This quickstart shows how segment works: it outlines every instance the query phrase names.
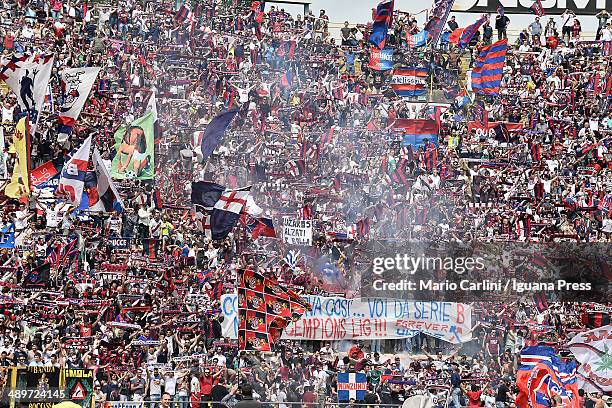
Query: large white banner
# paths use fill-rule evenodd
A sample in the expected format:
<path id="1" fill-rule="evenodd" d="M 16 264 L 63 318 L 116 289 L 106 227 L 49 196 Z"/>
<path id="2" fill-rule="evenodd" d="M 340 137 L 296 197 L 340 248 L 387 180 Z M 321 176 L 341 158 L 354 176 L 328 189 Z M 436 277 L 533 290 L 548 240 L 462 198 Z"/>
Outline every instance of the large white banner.
<path id="1" fill-rule="evenodd" d="M 301 319 L 291 324 L 284 330 L 282 338 L 289 339 L 312 340 L 390 339 L 409 338 L 420 332 L 454 343 L 461 343 L 471 340 L 472 336 L 471 306 L 466 304 L 446 302 L 429 301 L 425 302 L 388 299 L 347 299 L 338 297 L 305 296 L 312 306 L 312 310 L 304 314 Z M 237 316 L 237 296 L 233 294 L 222 295 L 223 333 L 224 337 L 237 338 L 238 321 Z"/>
<path id="2" fill-rule="evenodd" d="M 28 55 L 16 56 L 6 63 L 0 69 L 0 79 L 4 80 L 11 90 L 16 94 L 18 102 L 22 110 L 26 111 L 30 114 L 31 134 L 34 134 L 41 112 L 47 91 L 47 85 L 50 78 L 53 65 L 53 54 L 38 54 L 29 56 Z"/>
<path id="3" fill-rule="evenodd" d="M 295 245 L 310 246 L 312 245 L 312 238 L 313 234 L 312 227 L 312 220 L 297 219 L 285 216 L 283 219 L 283 239 L 286 243 Z"/>
<path id="4" fill-rule="evenodd" d="M 612 324 L 577 334 L 572 338 L 568 344 L 570 350 L 580 364 L 577 372 L 578 374 L 579 386 L 589 392 L 608 392 L 612 391 L 612 358 L 610 357 L 612 353 Z"/>

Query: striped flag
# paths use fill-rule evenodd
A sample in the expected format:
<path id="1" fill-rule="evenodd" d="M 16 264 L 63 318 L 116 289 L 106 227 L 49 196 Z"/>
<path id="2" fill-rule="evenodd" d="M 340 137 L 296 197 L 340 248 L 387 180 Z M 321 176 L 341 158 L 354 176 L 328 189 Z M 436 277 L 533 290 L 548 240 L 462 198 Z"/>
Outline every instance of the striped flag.
<path id="1" fill-rule="evenodd" d="M 471 83 L 472 89 L 476 94 L 497 95 L 500 87 L 506 55 L 508 48 L 508 42 L 506 38 L 481 48 L 471 75 Z"/>
<path id="2" fill-rule="evenodd" d="M 322 134 L 321 140 L 321 144 L 324 146 L 325 146 L 332 143 L 333 139 L 334 128 L 332 125 L 328 131 Z"/>
<path id="3" fill-rule="evenodd" d="M 291 177 L 298 177 L 305 174 L 305 161 L 301 159 L 297 160 L 290 160 L 287 162 L 285 167 L 288 173 Z"/>
<path id="4" fill-rule="evenodd" d="M 530 8 L 534 13 L 536 16 L 541 17 L 545 15 L 545 13 L 541 0 L 535 0 L 533 4 L 532 4 Z"/>
<path id="5" fill-rule="evenodd" d="M 482 24 L 487 21 L 487 17 L 484 13 L 480 19 L 464 29 L 461 34 L 458 44 L 459 48 L 464 49 L 470 42 Z"/>
<path id="6" fill-rule="evenodd" d="M 548 309 L 548 302 L 544 292 L 537 292 L 539 293 L 534 293 L 533 297 L 535 306 L 538 312 L 542 313 Z"/>
<path id="7" fill-rule="evenodd" d="M 186 21 L 191 18 L 191 11 L 188 5 L 184 3 L 181 6 L 176 13 L 174 18 L 177 22 L 182 23 Z"/>
<path id="8" fill-rule="evenodd" d="M 370 220 L 367 218 L 363 218 L 365 219 L 358 220 L 355 225 L 358 236 L 363 237 L 369 235 L 370 229 Z"/>
<path id="9" fill-rule="evenodd" d="M 394 69 L 391 81 L 391 86 L 396 95 L 404 97 L 417 96 L 421 95 L 427 92 L 426 86 L 428 73 L 426 68 L 420 68 L 407 67 L 403 68 Z"/>

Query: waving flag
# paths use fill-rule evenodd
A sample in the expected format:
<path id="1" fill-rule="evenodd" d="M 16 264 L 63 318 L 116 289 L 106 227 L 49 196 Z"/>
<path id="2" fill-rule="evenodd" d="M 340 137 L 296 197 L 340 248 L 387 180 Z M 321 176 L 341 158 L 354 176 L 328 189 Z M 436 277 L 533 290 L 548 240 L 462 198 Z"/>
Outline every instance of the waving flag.
<path id="1" fill-rule="evenodd" d="M 535 0 L 533 4 L 532 4 L 530 8 L 536 16 L 541 17 L 545 15 L 545 13 L 541 0 Z"/>
<path id="2" fill-rule="evenodd" d="M 276 237 L 276 232 L 273 223 L 272 219 L 264 217 L 257 218 L 251 217 L 249 221 L 246 225 L 247 230 L 250 232 L 253 239 L 256 239 L 261 236 L 266 237 Z"/>
<path id="3" fill-rule="evenodd" d="M 0 230 L 0 248 L 15 248 L 15 231 L 14 224 L 12 223 L 7 225 Z"/>
<path id="4" fill-rule="evenodd" d="M 391 82 L 391 87 L 398 96 L 406 97 L 424 95 L 427 91 L 426 87 L 428 74 L 426 68 L 398 68 L 393 71 Z"/>
<path id="5" fill-rule="evenodd" d="M 478 94 L 497 95 L 500 87 L 506 55 L 508 48 L 507 38 L 502 40 L 481 48 L 473 69 L 471 75 L 471 86 L 473 91 Z"/>
<path id="6" fill-rule="evenodd" d="M 602 327 L 577 334 L 571 339 L 567 345 L 574 356 L 580 362 L 580 366 L 577 371 L 578 377 L 579 387 L 589 392 L 612 392 L 612 383 L 608 380 L 611 376 L 612 367 L 610 362 L 612 353 L 612 325 Z"/>
<path id="7" fill-rule="evenodd" d="M 89 136 L 82 145 L 64 166 L 61 173 L 59 184 L 56 194 L 66 196 L 68 201 L 78 207 L 80 204 L 83 193 L 85 177 L 87 171 L 90 152 L 91 140 L 91 136 Z"/>
<path id="8" fill-rule="evenodd" d="M 425 145 L 425 140 L 438 146 L 438 136 L 439 130 L 438 125 L 435 120 L 423 119 L 398 119 L 395 123 L 394 128 L 399 129 L 403 129 L 404 134 L 402 143 L 404 146 L 411 145 L 416 148 L 417 147 Z"/>
<path id="9" fill-rule="evenodd" d="M 392 21 L 394 5 L 394 0 L 382 0 L 378 5 L 376 10 L 373 13 L 373 21 L 372 32 L 369 38 L 369 42 L 380 49 L 384 48 L 386 40 L 387 33 Z"/>
<path id="10" fill-rule="evenodd" d="M 425 26 L 425 30 L 426 30 L 431 34 L 432 38 L 432 46 L 435 46 L 440 37 L 441 34 L 444 30 L 445 25 L 455 0 L 435 0 L 433 9 Z"/>
<path id="11" fill-rule="evenodd" d="M 467 46 L 474 36 L 479 29 L 482 24 L 487 21 L 487 16 L 482 14 L 481 18 L 474 23 L 462 30 L 461 36 L 458 43 L 459 48 L 463 49 Z"/>
<path id="12" fill-rule="evenodd" d="M 266 277 L 251 270 L 239 270 L 238 297 L 238 336 L 239 350 L 271 351 L 273 345 L 281 336 L 283 329 L 290 323 L 299 319 L 311 307 L 308 302 L 295 293 L 280 286 L 275 280 Z"/>
<path id="13" fill-rule="evenodd" d="M 15 128 L 12 145 L 17 155 L 13 172 L 9 183 L 5 188 L 5 193 L 8 197 L 15 198 L 27 197 L 30 193 L 31 187 L 30 167 L 31 165 L 31 147 L 30 134 L 27 115 L 19 120 Z"/>
<path id="14" fill-rule="evenodd" d="M 88 191 L 89 203 L 89 209 L 93 211 L 108 212 L 115 210 L 120 212 L 123 208 L 123 203 L 106 167 L 96 147 L 94 148 L 93 155 L 93 161 L 96 178 L 96 186 Z"/>
<path id="15" fill-rule="evenodd" d="M 379 50 L 373 49 L 370 54 L 369 67 L 374 70 L 381 71 L 390 70 L 393 66 L 393 49 L 385 49 Z"/>
<path id="16" fill-rule="evenodd" d="M 422 31 L 416 34 L 412 35 L 407 33 L 406 35 L 406 39 L 407 45 L 409 48 L 415 48 L 420 47 L 426 45 L 428 37 L 428 33 L 426 30 L 422 30 Z"/>
<path id="17" fill-rule="evenodd" d="M 212 237 L 213 241 L 225 238 L 232 230 L 237 223 L 246 205 L 250 192 L 250 187 L 234 190 L 226 190 L 223 186 L 209 182 L 197 182 L 192 184 L 192 191 L 191 200 L 194 205 L 201 207 L 209 213 L 205 215 L 203 211 L 198 211 L 196 217 L 199 221 L 199 227 Z"/>
<path id="18" fill-rule="evenodd" d="M 59 110 L 58 125 L 58 133 L 68 137 L 72 131 L 72 129 L 86 101 L 101 68 L 97 67 L 85 67 L 83 68 L 70 68 L 66 69 L 62 72 L 61 83 L 61 88 L 63 95 L 63 103 Z"/>
<path id="19" fill-rule="evenodd" d="M 524 348 L 521 352 L 521 364 L 517 373 L 516 382 L 520 392 L 516 400 L 517 406 L 541 408 L 550 406 L 553 396 L 560 396 L 566 407 L 576 407 L 578 391 L 576 379 L 576 362 L 572 361 L 565 363 L 556 355 L 553 348 L 548 346 L 532 346 Z"/>
<path id="20" fill-rule="evenodd" d="M 3 80 L 15 94 L 19 105 L 22 111 L 28 113 L 31 124 L 31 132 L 35 133 L 39 118 L 39 114 L 42 109 L 47 91 L 47 85 L 49 81 L 53 64 L 53 54 L 36 54 L 32 55 L 13 56 L 0 69 L 0 80 Z"/>
<path id="21" fill-rule="evenodd" d="M 203 160 L 205 160 L 212 154 L 214 150 L 220 143 L 227 129 L 237 113 L 239 111 L 235 109 L 217 115 L 207 126 L 202 140 L 201 149 Z"/>

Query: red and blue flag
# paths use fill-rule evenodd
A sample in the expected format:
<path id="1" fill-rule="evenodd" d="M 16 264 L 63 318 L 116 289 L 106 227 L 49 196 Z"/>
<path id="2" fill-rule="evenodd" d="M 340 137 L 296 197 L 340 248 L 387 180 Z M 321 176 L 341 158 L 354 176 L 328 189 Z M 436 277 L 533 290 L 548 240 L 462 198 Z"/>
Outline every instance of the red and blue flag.
<path id="1" fill-rule="evenodd" d="M 459 48 L 463 49 L 467 46 L 481 26 L 487 19 L 487 15 L 482 15 L 480 19 L 464 29 L 461 34 L 458 44 Z"/>
<path id="2" fill-rule="evenodd" d="M 423 30 L 418 33 L 413 35 L 407 33 L 406 36 L 406 41 L 407 45 L 409 48 L 413 48 L 420 47 L 426 45 L 428 37 L 428 32 L 425 30 Z"/>
<path id="3" fill-rule="evenodd" d="M 426 142 L 432 143 L 437 146 L 438 144 L 438 139 L 439 127 L 435 120 L 423 119 L 398 119 L 393 127 L 402 129 L 404 133 L 402 145 L 406 146 L 410 145 L 417 149 L 420 146 L 425 146 Z"/>
<path id="4" fill-rule="evenodd" d="M 426 68 L 398 68 L 393 71 L 393 75 L 391 81 L 391 87 L 398 96 L 406 97 L 424 95 L 427 91 L 426 87 L 428 74 Z"/>
<path id="5" fill-rule="evenodd" d="M 502 79 L 508 45 L 507 38 L 481 48 L 471 75 L 471 86 L 473 91 L 478 94 L 495 95 L 499 93 L 500 84 Z"/>
<path id="6" fill-rule="evenodd" d="M 373 49 L 370 54 L 369 67 L 374 70 L 381 71 L 392 69 L 393 65 L 393 49 L 383 49 L 381 50 Z"/>

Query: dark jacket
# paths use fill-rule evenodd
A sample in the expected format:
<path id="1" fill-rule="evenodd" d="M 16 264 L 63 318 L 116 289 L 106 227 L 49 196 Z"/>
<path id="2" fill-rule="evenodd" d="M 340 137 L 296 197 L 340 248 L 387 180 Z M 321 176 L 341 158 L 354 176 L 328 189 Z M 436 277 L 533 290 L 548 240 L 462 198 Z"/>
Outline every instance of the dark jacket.
<path id="1" fill-rule="evenodd" d="M 263 406 L 262 405 L 259 401 L 255 400 L 251 398 L 246 398 L 242 400 L 235 404 L 234 408 L 260 408 Z"/>

